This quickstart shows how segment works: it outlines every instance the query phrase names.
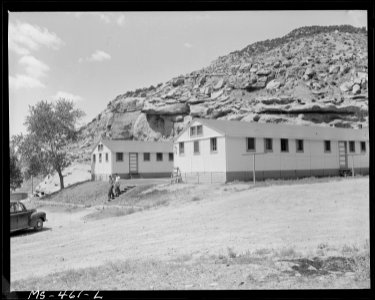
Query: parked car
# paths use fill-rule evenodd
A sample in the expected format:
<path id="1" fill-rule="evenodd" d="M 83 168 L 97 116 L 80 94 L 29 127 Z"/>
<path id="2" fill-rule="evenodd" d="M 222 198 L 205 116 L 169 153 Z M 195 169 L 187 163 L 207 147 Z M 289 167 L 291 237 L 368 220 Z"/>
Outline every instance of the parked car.
<path id="1" fill-rule="evenodd" d="M 45 212 L 39 212 L 35 209 L 28 210 L 22 202 L 18 201 L 10 201 L 10 220 L 11 222 L 10 227 L 10 231 L 12 232 L 25 229 L 32 228 L 38 231 L 43 228 L 43 222 L 47 221 Z"/>

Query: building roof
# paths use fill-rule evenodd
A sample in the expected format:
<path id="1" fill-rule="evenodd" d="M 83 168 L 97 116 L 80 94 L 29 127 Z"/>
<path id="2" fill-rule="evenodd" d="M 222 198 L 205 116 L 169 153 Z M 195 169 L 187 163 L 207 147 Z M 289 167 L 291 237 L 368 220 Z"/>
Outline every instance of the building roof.
<path id="1" fill-rule="evenodd" d="M 339 128 L 318 126 L 302 125 L 291 125 L 285 124 L 265 123 L 251 122 L 208 119 L 193 119 L 186 129 L 190 127 L 196 121 L 217 131 L 225 136 L 232 137 L 262 137 L 266 138 L 268 137 L 273 138 L 277 137 L 284 138 L 322 140 L 369 140 L 369 133 L 368 128 L 358 129 Z M 185 130 L 178 135 L 180 136 Z"/>
<path id="2" fill-rule="evenodd" d="M 110 140 L 102 139 L 96 143 L 91 152 L 92 153 L 95 149 L 99 143 L 101 143 L 109 148 L 112 152 L 152 152 L 150 153 L 161 152 L 165 153 L 168 152 L 173 152 L 173 142 L 149 142 L 143 141 L 121 140 Z"/>

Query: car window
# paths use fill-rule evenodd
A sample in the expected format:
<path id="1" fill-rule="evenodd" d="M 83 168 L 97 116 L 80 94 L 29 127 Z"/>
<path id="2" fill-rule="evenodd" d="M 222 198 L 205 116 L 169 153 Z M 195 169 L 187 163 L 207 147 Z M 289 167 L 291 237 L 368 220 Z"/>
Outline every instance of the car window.
<path id="1" fill-rule="evenodd" d="M 16 212 L 20 212 L 24 211 L 24 207 L 21 203 L 17 203 L 16 206 Z"/>
<path id="2" fill-rule="evenodd" d="M 13 203 L 11 203 L 10 210 L 11 213 L 14 213 L 16 211 L 15 208 L 15 204 Z"/>

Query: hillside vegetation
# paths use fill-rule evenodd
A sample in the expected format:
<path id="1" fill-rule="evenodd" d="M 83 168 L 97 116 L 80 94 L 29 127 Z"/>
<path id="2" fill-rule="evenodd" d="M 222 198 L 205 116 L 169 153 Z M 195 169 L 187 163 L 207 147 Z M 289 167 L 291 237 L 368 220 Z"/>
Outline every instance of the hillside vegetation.
<path id="1" fill-rule="evenodd" d="M 136 89 L 117 96 L 109 102 L 106 109 L 81 129 L 81 141 L 72 147 L 78 160 L 87 160 L 90 148 L 101 136 L 112 139 L 159 140 L 170 140 L 184 128 L 191 119 L 195 117 L 234 120 L 253 122 L 264 122 L 343 127 L 367 126 L 368 118 L 368 72 L 367 31 L 363 28 L 357 28 L 347 25 L 341 26 L 315 26 L 298 28 L 283 37 L 254 43 L 240 50 L 218 58 L 205 68 L 173 78 L 169 81 L 145 88 Z"/>

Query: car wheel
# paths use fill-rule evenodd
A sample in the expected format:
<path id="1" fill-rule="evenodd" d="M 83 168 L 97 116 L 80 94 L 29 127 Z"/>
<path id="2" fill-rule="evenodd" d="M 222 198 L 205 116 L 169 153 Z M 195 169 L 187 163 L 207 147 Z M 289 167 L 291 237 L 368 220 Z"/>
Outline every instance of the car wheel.
<path id="1" fill-rule="evenodd" d="M 43 227 L 43 221 L 40 217 L 36 222 L 36 224 L 34 228 L 34 229 L 38 231 L 42 229 Z"/>

